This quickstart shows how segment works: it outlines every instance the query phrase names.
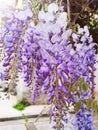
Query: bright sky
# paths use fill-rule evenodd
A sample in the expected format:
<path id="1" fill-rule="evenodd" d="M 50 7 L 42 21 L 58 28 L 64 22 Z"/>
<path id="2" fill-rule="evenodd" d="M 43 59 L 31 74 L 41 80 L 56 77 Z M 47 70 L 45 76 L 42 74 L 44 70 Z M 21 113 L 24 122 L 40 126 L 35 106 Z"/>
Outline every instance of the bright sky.
<path id="1" fill-rule="evenodd" d="M 16 7 L 17 8 L 22 9 L 22 7 L 23 3 L 22 5 L 23 0 L 18 0 L 18 4 L 16 5 L 16 0 L 0 0 L 0 21 L 2 16 L 3 17 L 5 15 L 9 15 L 8 7 L 10 6 L 14 7 L 15 5 Z"/>
<path id="2" fill-rule="evenodd" d="M 11 6 L 15 6 L 15 0 L 0 0 L 0 27 L 1 29 L 2 23 L 1 17 L 2 18 L 4 16 L 8 16 L 9 14 L 8 7 Z"/>
<path id="3" fill-rule="evenodd" d="M 16 0 L 0 0 L 0 10 L 3 10 L 9 6 L 16 6 L 15 3 Z M 17 8 L 18 6 L 18 8 L 22 8 L 22 4 L 23 0 L 18 0 Z"/>
<path id="4" fill-rule="evenodd" d="M 0 10 L 5 8 L 10 5 L 13 5 L 15 1 L 16 0 L 0 0 L 0 7 L 1 9 Z"/>

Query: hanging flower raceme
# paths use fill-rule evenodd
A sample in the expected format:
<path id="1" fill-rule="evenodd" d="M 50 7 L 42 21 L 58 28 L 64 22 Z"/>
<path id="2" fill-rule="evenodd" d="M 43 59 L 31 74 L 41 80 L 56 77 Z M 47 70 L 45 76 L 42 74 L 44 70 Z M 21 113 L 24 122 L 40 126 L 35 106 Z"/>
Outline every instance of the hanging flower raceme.
<path id="1" fill-rule="evenodd" d="M 14 20 L 14 16 L 13 19 L 12 19 L 9 21 L 8 22 L 6 25 L 6 33 L 4 37 L 5 51 L 5 56 L 3 66 L 7 68 L 4 70 L 8 73 L 5 75 L 10 76 L 11 76 L 13 72 L 11 72 L 16 70 L 13 70 L 16 65 L 17 67 L 17 61 L 15 60 L 17 60 L 16 56 L 17 58 L 16 54 L 17 56 L 18 46 L 19 46 L 18 43 L 20 39 L 19 40 L 22 30 L 21 23 L 17 21 L 19 20 L 15 19 Z M 12 78 L 13 77 L 14 79 L 13 75 L 12 77 L 9 78 Z"/>
<path id="2" fill-rule="evenodd" d="M 68 105 L 73 104 L 74 108 L 76 106 L 75 104 L 80 101 L 85 100 L 89 100 L 87 99 L 92 98 L 91 87 L 92 89 L 91 84 L 94 85 L 93 80 L 94 75 L 92 74 L 92 68 L 94 70 L 94 66 L 93 68 L 92 67 L 95 63 L 96 59 L 94 53 L 95 55 L 95 52 L 93 40 L 89 33 L 87 26 L 83 28 L 78 28 L 78 32 L 74 32 L 70 29 L 67 29 L 66 26 L 67 26 L 67 22 L 66 18 L 67 16 L 65 12 L 56 13 L 59 12 L 59 8 L 55 13 L 53 12 L 42 12 L 39 13 L 39 18 L 40 22 L 36 27 L 38 33 L 39 31 L 39 45 L 41 50 L 42 60 L 41 68 L 37 71 L 38 75 L 40 75 L 40 81 L 42 78 L 41 87 L 43 83 L 43 85 L 42 90 L 46 93 L 47 91 L 49 97 L 48 104 L 52 104 L 53 108 L 52 109 L 53 118 L 56 123 L 54 127 L 55 128 L 62 129 L 65 125 L 61 122 L 63 121 L 59 122 L 59 120 L 63 120 L 64 116 L 69 109 Z M 74 89 L 74 85 L 78 79 L 80 84 L 80 79 L 83 79 L 83 81 L 87 82 L 87 91 L 82 91 L 81 89 L 82 85 L 81 86 L 77 86 L 78 90 L 75 87 Z M 77 91 L 81 90 L 80 92 L 80 93 Z M 58 117 L 61 119 L 56 118 Z"/>
<path id="3" fill-rule="evenodd" d="M 38 15 L 38 23 L 34 25 L 34 22 L 31 22 L 32 12 L 28 9 L 24 11 L 15 12 L 12 19 L 5 25 L 6 29 L 4 37 L 5 51 L 4 66 L 8 68 L 6 71 L 12 75 L 16 68 L 21 69 L 24 74 L 24 80 L 28 86 L 33 87 L 32 99 L 34 103 L 35 98 L 40 96 L 41 92 L 46 94 L 48 97 L 48 103 L 51 107 L 49 113 L 52 117 L 53 122 L 53 129 L 62 130 L 68 122 L 69 119 L 67 118 L 68 112 L 72 111 L 76 112 L 76 122 L 70 121 L 72 124 L 76 124 L 76 127 L 78 127 L 78 130 L 86 129 L 87 130 L 93 130 L 93 126 L 91 127 L 89 126 L 93 124 L 92 113 L 90 116 L 90 109 L 87 109 L 86 104 L 87 100 L 92 99 L 92 91 L 95 87 L 94 78 L 95 77 L 93 72 L 95 71 L 94 65 L 96 62 L 95 51 L 94 47 L 95 43 L 94 43 L 91 35 L 89 33 L 87 25 L 83 28 L 78 27 L 76 32 L 68 28 L 67 21 L 67 13 L 61 10 L 56 4 L 53 3 L 48 6 L 48 12 L 41 11 Z M 80 119 L 80 112 L 83 119 Z M 77 107 L 81 109 L 77 111 Z M 84 122 L 85 119 L 87 123 Z M 12 23 L 13 20 L 13 25 Z"/>
<path id="4" fill-rule="evenodd" d="M 86 109 L 85 105 L 82 105 L 80 110 L 79 111 L 76 115 L 76 124 L 74 124 L 78 126 L 78 130 L 83 130 L 81 129 L 88 130 L 94 130 L 93 122 L 94 118 L 93 117 L 92 110 L 91 109 L 89 110 Z"/>
<path id="5" fill-rule="evenodd" d="M 23 11 L 25 10 L 20 11 L 16 10 L 13 14 L 10 15 L 12 15 L 11 19 L 9 19 L 5 25 L 4 34 L 3 32 L 4 36 L 2 37 L 4 44 L 5 52 L 5 56 L 3 62 L 3 66 L 5 67 L 5 71 L 4 75 L 6 79 L 11 79 L 11 81 L 9 85 L 10 87 L 13 84 L 16 76 L 17 71 L 18 73 L 18 68 L 20 68 L 21 50 L 20 50 L 21 48 L 20 47 L 22 43 L 22 40 L 21 39 L 24 34 L 24 33 L 29 22 L 31 17 L 32 17 L 32 13 L 31 10 L 26 9 L 28 10 Z M 28 11 L 28 15 L 27 13 Z"/>

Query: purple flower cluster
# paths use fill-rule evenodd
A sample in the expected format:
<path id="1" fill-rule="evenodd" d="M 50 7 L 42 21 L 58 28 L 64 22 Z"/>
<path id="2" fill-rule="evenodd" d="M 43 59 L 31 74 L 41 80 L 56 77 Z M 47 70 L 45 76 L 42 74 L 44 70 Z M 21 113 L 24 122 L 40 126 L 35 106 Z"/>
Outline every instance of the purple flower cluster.
<path id="1" fill-rule="evenodd" d="M 20 64 L 21 57 L 21 46 L 22 42 L 21 38 L 24 34 L 26 27 L 27 26 L 29 22 L 31 17 L 32 17 L 32 11 L 25 9 L 27 10 L 20 11 L 16 10 L 13 14 L 10 15 L 12 15 L 10 19 L 9 19 L 5 25 L 5 30 L 4 28 L 3 33 L 2 40 L 4 44 L 5 56 L 3 60 L 3 66 L 5 67 L 5 71 L 4 76 L 6 79 L 11 79 L 13 83 L 14 82 L 16 75 L 17 71 L 18 73 L 18 67 L 20 70 L 21 66 L 20 67 L 21 63 Z"/>
<path id="2" fill-rule="evenodd" d="M 10 20 L 6 23 L 6 30 L 4 30 L 5 32 L 4 38 L 5 50 L 5 55 L 3 63 L 3 66 L 7 68 L 5 69 L 6 73 L 6 76 L 9 76 L 10 75 L 11 77 L 12 73 L 13 67 L 17 66 L 15 64 L 17 63 L 16 60 L 18 48 L 18 43 L 20 39 L 19 40 L 22 30 L 21 31 L 22 27 L 21 29 L 21 23 L 19 23 L 18 24 L 17 19 L 14 19 L 14 18 Z"/>
<path id="3" fill-rule="evenodd" d="M 59 13 L 59 10 L 57 10 L 52 12 L 40 12 L 39 14 L 39 18 L 40 22 L 36 27 L 36 31 L 40 33 L 39 38 L 39 44 L 41 52 L 42 57 L 42 61 L 41 68 L 37 71 L 40 76 L 38 79 L 42 80 L 43 88 L 41 89 L 48 93 L 48 104 L 54 104 L 55 108 L 52 112 L 53 112 L 53 117 L 55 117 L 54 121 L 55 120 L 56 124 L 54 127 L 58 126 L 58 120 L 58 116 L 62 115 L 63 112 L 68 110 L 68 104 L 74 103 L 76 102 L 76 98 L 74 98 L 70 97 L 70 91 L 69 86 L 72 86 L 79 78 L 83 78 L 88 84 L 88 86 L 90 89 L 86 92 L 80 92 L 80 99 L 78 100 L 86 100 L 90 98 L 91 98 L 91 86 L 90 86 L 92 83 L 92 88 L 94 84 L 93 82 L 94 74 L 91 72 L 96 70 L 93 66 L 94 65 L 96 61 L 94 45 L 93 41 L 92 36 L 90 36 L 87 26 L 83 28 L 78 28 L 78 30 L 75 34 L 71 29 L 66 28 L 67 24 L 66 19 L 66 14 L 65 12 L 61 12 L 57 15 L 56 11 L 58 11 Z M 60 121 L 60 126 L 58 127 L 62 128 L 64 126 L 63 125 Z M 60 109 L 64 107 L 67 109 Z M 61 118 L 62 118 L 63 121 L 63 115 Z"/>
<path id="4" fill-rule="evenodd" d="M 92 110 L 87 110 L 85 106 L 83 104 L 81 108 L 79 111 L 76 115 L 76 125 L 78 126 L 78 130 L 94 130 L 93 122 L 94 120 L 92 112 Z"/>
<path id="5" fill-rule="evenodd" d="M 53 119 L 55 122 L 54 128 L 61 130 L 65 125 L 61 122 L 66 122 L 65 119 L 66 111 L 68 111 L 71 104 L 76 103 L 84 99 L 85 100 L 91 98 L 91 90 L 95 88 L 94 77 L 95 77 L 93 72 L 95 71 L 94 65 L 96 62 L 94 43 L 92 37 L 89 33 L 87 26 L 83 28 L 78 27 L 77 32 L 73 32 L 73 30 L 67 28 L 67 13 L 60 10 L 56 4 L 53 3 L 48 6 L 48 12 L 41 11 L 38 15 L 39 20 L 38 24 L 34 24 L 34 22 L 31 22 L 32 14 L 31 10 L 29 9 L 19 11 L 15 11 L 12 18 L 6 23 L 5 28 L 5 34 L 3 38 L 4 42 L 5 50 L 5 55 L 3 67 L 5 65 L 7 74 L 11 79 L 15 78 L 13 74 L 17 70 L 21 70 L 24 74 L 24 80 L 28 86 L 33 87 L 33 91 L 32 100 L 39 96 L 42 91 L 48 96 L 48 104 L 51 105 L 51 111 Z M 92 117 L 90 116 L 88 110 L 82 114 L 81 111 L 85 109 L 81 107 L 81 109 L 76 116 L 79 130 L 84 130 L 83 128 L 84 124 L 80 124 L 83 123 L 80 119 L 80 113 L 84 121 L 84 117 L 87 122 L 85 125 L 86 130 L 94 130 L 89 126 L 93 124 L 88 117 Z M 89 90 L 85 92 L 79 91 L 82 90 L 78 87 L 80 96 L 80 100 L 76 93 L 71 91 L 71 86 L 80 78 L 87 82 Z"/>

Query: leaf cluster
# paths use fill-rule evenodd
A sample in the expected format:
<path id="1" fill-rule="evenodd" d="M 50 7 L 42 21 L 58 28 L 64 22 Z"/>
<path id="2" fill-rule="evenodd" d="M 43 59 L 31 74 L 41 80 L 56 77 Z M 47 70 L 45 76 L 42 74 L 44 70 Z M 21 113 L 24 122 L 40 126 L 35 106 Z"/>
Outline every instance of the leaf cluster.
<path id="1" fill-rule="evenodd" d="M 18 110 L 22 111 L 23 110 L 28 106 L 31 104 L 24 99 L 23 100 L 19 102 L 15 105 L 13 107 Z"/>
<path id="2" fill-rule="evenodd" d="M 98 102 L 97 101 L 93 99 L 90 99 L 85 102 L 87 109 L 92 109 L 96 117 L 97 115 L 98 117 Z"/>
<path id="3" fill-rule="evenodd" d="M 91 98 L 90 99 L 82 100 L 80 98 L 79 103 L 78 101 L 75 105 L 75 113 L 76 113 L 80 110 L 82 105 L 85 104 L 87 109 L 89 110 L 92 109 L 95 115 L 98 116 L 98 103 L 95 99 Z M 88 82 L 85 82 L 83 78 L 81 78 L 77 80 L 72 86 L 72 90 L 74 93 L 75 91 L 78 96 L 79 99 L 80 97 L 80 95 L 79 90 L 80 92 L 84 92 L 84 93 L 88 91 L 89 89 L 90 91 L 90 88 L 87 83 Z"/>
<path id="4" fill-rule="evenodd" d="M 85 92 L 90 89 L 87 82 L 82 78 L 79 78 L 71 87 L 71 91 L 76 92 L 76 93 L 80 91 Z"/>

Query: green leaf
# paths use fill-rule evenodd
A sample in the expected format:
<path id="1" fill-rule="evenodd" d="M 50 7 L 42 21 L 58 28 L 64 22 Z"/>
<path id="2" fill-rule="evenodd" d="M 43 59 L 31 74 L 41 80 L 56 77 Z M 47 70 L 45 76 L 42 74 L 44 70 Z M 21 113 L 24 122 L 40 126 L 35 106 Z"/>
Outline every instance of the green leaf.
<path id="1" fill-rule="evenodd" d="M 79 101 L 76 105 L 75 111 L 76 113 L 80 110 L 82 103 L 80 102 Z"/>
<path id="2" fill-rule="evenodd" d="M 87 83 L 84 82 L 82 88 L 85 93 L 88 89 Z"/>
<path id="3" fill-rule="evenodd" d="M 98 105 L 97 101 L 93 100 L 94 99 L 91 99 L 87 100 L 86 104 L 85 102 L 87 109 L 90 109 L 90 107 L 93 111 L 96 117 L 97 115 L 98 117 Z"/>
<path id="4" fill-rule="evenodd" d="M 76 91 L 79 85 L 79 81 L 78 80 L 72 85 L 71 89 L 72 91 Z"/>
<path id="5" fill-rule="evenodd" d="M 74 33 L 75 31 L 76 33 L 79 26 L 79 24 L 75 24 L 73 29 Z"/>
<path id="6" fill-rule="evenodd" d="M 88 89 L 89 88 L 87 82 L 84 81 L 84 79 L 80 79 L 80 90 L 86 92 Z"/>
<path id="7" fill-rule="evenodd" d="M 14 108 L 21 111 L 25 109 L 25 105 L 20 103 L 19 103 L 15 105 Z"/>
<path id="8" fill-rule="evenodd" d="M 98 118 L 98 104 L 96 104 L 95 114 Z"/>
<path id="9" fill-rule="evenodd" d="M 91 107 L 92 101 L 94 100 L 90 99 L 88 101 L 87 99 L 86 105 L 89 110 Z"/>
<path id="10" fill-rule="evenodd" d="M 27 124 L 29 120 L 26 116 L 25 121 Z"/>
<path id="11" fill-rule="evenodd" d="M 94 112 L 96 109 L 97 102 L 96 101 L 92 101 L 91 106 Z"/>

